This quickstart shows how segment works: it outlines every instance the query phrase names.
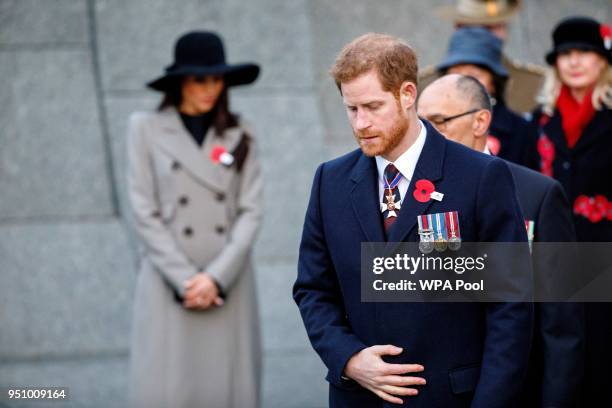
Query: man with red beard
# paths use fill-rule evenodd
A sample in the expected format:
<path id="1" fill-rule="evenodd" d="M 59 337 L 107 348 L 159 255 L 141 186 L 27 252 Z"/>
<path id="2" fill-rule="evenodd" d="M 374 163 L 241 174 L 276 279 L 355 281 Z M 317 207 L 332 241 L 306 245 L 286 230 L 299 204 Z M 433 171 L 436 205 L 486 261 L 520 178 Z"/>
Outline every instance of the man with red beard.
<path id="1" fill-rule="evenodd" d="M 521 388 L 527 366 L 532 326 L 533 309 L 530 303 L 507 302 L 485 303 L 366 302 L 361 300 L 361 242 L 425 242 L 420 216 L 446 218 L 447 222 L 442 243 L 452 249 L 464 242 L 520 242 L 526 253 L 514 264 L 530 272 L 526 233 L 511 174 L 506 164 L 499 159 L 479 153 L 444 138 L 428 122 L 420 120 L 416 113 L 417 60 L 413 49 L 400 39 L 380 34 L 367 34 L 346 45 L 330 71 L 340 92 L 359 149 L 320 165 L 316 172 L 304 224 L 298 263 L 298 274 L 293 293 L 313 347 L 328 368 L 330 407 L 455 407 L 490 408 L 513 407 Z M 515 276 L 512 283 L 521 300 L 531 299 L 531 275 L 523 273 Z M 455 114 L 457 118 L 475 113 L 469 110 Z"/>

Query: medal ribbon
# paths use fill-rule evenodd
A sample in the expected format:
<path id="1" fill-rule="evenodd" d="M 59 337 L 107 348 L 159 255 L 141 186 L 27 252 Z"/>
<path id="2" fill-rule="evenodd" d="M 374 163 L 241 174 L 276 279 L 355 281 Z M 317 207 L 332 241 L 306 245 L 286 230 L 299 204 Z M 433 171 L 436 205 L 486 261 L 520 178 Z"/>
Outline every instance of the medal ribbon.
<path id="1" fill-rule="evenodd" d="M 458 212 L 456 211 L 451 211 L 453 212 L 449 212 L 445 213 L 446 222 L 447 226 L 447 230 L 449 230 L 450 234 L 450 238 L 454 237 L 456 238 L 460 238 L 460 234 L 458 222 Z"/>
<path id="2" fill-rule="evenodd" d="M 436 229 L 437 237 L 446 240 L 447 238 L 447 234 L 445 226 L 445 217 L 443 213 L 437 213 L 436 215 L 435 213 L 436 221 Z"/>
<path id="3" fill-rule="evenodd" d="M 391 190 L 395 188 L 398 184 L 402 176 L 401 172 L 398 172 L 397 174 L 391 182 L 388 181 L 386 177 L 383 176 L 384 185 L 384 189 L 388 189 Z"/>
<path id="4" fill-rule="evenodd" d="M 429 229 L 429 225 L 428 223 L 427 216 L 425 215 L 421 215 L 416 218 L 418 219 L 419 231 L 423 231 Z"/>

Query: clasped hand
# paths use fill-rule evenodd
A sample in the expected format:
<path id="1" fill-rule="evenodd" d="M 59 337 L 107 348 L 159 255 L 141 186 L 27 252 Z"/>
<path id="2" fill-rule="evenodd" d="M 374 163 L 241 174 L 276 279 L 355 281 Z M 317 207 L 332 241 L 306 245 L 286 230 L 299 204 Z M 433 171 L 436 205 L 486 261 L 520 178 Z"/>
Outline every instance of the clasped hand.
<path id="1" fill-rule="evenodd" d="M 184 282 L 185 291 L 183 304 L 187 309 L 205 310 L 213 306 L 219 306 L 223 305 L 224 301 L 219 295 L 219 291 L 216 284 L 211 276 L 207 273 L 199 273 Z"/>

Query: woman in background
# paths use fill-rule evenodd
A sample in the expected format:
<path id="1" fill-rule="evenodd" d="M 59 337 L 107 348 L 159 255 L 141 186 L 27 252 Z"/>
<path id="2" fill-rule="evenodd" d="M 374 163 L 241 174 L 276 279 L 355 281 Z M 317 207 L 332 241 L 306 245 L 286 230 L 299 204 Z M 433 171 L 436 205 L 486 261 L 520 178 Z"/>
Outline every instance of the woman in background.
<path id="1" fill-rule="evenodd" d="M 260 353 L 259 327 L 251 251 L 262 217 L 262 178 L 254 140 L 247 125 L 228 109 L 228 87 L 254 82 L 260 72 L 255 64 L 226 65 L 222 40 L 212 32 L 189 32 L 176 42 L 174 63 L 167 68 L 164 76 L 147 85 L 164 94 L 158 111 L 133 114 L 130 120 L 128 140 L 128 193 L 133 213 L 135 228 L 142 242 L 140 269 L 136 287 L 131 350 L 131 404 L 138 407 L 259 407 Z"/>
<path id="2" fill-rule="evenodd" d="M 536 169 L 558 180 L 564 187 L 573 207 L 577 240 L 584 242 L 612 242 L 612 94 L 612 33 L 609 27 L 587 17 L 572 17 L 559 22 L 553 33 L 554 48 L 547 54 L 546 59 L 551 68 L 539 98 L 541 105 L 533 114 L 533 125 L 537 128 Z M 612 406 L 612 311 L 612 303 L 586 303 L 586 355 L 585 378 L 581 407 Z M 590 259 L 591 265 L 582 264 L 576 273 L 595 272 L 603 268 L 602 259 Z"/>

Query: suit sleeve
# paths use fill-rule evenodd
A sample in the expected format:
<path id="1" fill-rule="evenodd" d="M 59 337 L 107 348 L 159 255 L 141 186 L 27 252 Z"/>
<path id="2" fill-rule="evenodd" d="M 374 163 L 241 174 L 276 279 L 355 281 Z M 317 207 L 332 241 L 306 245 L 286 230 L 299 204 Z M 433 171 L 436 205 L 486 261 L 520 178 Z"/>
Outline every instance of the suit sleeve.
<path id="1" fill-rule="evenodd" d="M 145 136 L 145 124 L 143 114 L 133 114 L 130 118 L 128 129 L 128 165 L 127 178 L 128 196 L 133 215 L 134 227 L 145 247 L 145 256 L 157 269 L 174 289 L 176 293 L 182 297 L 184 293 L 183 282 L 197 273 L 197 269 L 180 249 L 170 232 L 163 223 L 160 216 L 161 211 L 149 148 Z"/>
<path id="2" fill-rule="evenodd" d="M 536 328 L 542 340 L 542 355 L 533 356 L 537 359 L 543 361 L 542 398 L 543 406 L 566 407 L 574 406 L 577 401 L 577 394 L 584 370 L 584 307 L 583 303 L 553 302 L 538 304 L 540 312 L 539 324 Z M 567 199 L 560 184 L 555 181 L 547 191 L 539 212 L 535 233 L 538 242 L 571 242 L 575 240 L 573 222 Z M 564 262 L 564 254 L 557 252 L 563 248 L 547 247 L 540 257 L 536 247 L 534 251 L 535 269 L 541 285 L 555 281 L 554 272 L 566 269 L 558 262 Z"/>
<path id="3" fill-rule="evenodd" d="M 237 278 L 244 269 L 260 227 L 263 216 L 263 180 L 256 141 L 252 137 L 249 143 L 249 151 L 240 175 L 240 181 L 238 197 L 238 215 L 229 232 L 229 240 L 219 255 L 206 267 L 206 271 L 216 280 L 224 291 L 230 290 Z"/>
<path id="4" fill-rule="evenodd" d="M 523 385 L 523 381 L 527 371 L 533 321 L 533 304 L 525 302 L 497 302 L 486 304 L 485 308 L 487 327 L 485 338 L 480 377 L 472 403 L 472 408 L 509 408 L 514 407 Z M 479 184 L 477 215 L 479 242 L 524 242 L 524 256 L 512 263 L 514 267 L 522 268 L 522 271 L 513 271 L 503 265 L 495 265 L 495 271 L 506 275 L 507 285 L 523 299 L 532 299 L 532 274 L 526 232 L 522 215 L 517 199 L 512 175 L 506 164 L 498 159 L 493 159 L 484 171 Z"/>
<path id="5" fill-rule="evenodd" d="M 354 354 L 366 347 L 352 331 L 348 322 L 335 270 L 329 254 L 321 214 L 320 187 L 323 170 L 323 164 L 317 170 L 314 180 L 305 219 L 299 252 L 298 269 L 298 276 L 293 288 L 293 297 L 299 308 L 307 332 L 313 347 L 329 370 L 329 374 L 327 378 L 330 383 L 339 387 L 345 388 L 349 385 L 342 377 L 345 365 Z"/>

